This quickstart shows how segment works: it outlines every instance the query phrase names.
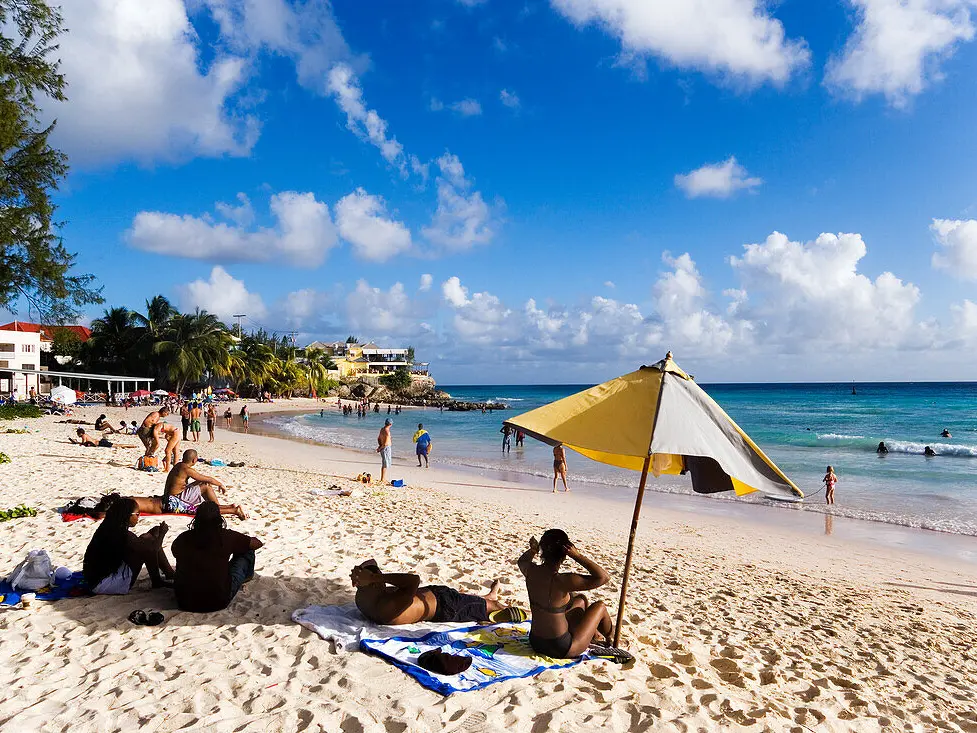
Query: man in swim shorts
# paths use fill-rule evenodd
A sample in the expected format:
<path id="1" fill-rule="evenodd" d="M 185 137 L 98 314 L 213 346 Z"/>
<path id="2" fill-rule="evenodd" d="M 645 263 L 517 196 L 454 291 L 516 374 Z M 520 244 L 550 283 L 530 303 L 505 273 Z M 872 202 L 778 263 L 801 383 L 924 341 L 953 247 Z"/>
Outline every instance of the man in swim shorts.
<path id="1" fill-rule="evenodd" d="M 418 423 L 418 428 L 413 437 L 413 441 L 416 445 L 416 454 L 418 462 L 418 467 L 421 467 L 421 461 L 423 456 L 425 466 L 429 468 L 428 458 L 433 442 L 429 433 L 423 428 L 423 424 Z"/>
<path id="2" fill-rule="evenodd" d="M 182 461 L 177 464 L 168 472 L 162 502 L 163 512 L 194 514 L 197 507 L 207 499 L 220 506 L 221 514 L 233 514 L 242 519 L 248 518 L 240 505 L 222 505 L 218 503 L 216 491 L 226 494 L 226 488 L 218 479 L 201 474 L 195 470 L 198 456 L 195 450 L 190 449 L 184 452 Z"/>
<path id="3" fill-rule="evenodd" d="M 392 465 L 392 441 L 391 432 L 392 420 L 388 417 L 385 421 L 384 426 L 380 431 L 378 437 L 378 447 L 376 452 L 380 454 L 381 458 L 381 471 L 380 484 L 386 484 L 387 480 L 387 469 Z"/>
<path id="4" fill-rule="evenodd" d="M 191 424 L 190 429 L 193 436 L 193 441 L 198 443 L 201 430 L 201 419 L 202 411 L 200 403 L 194 403 L 190 411 Z"/>
<path id="5" fill-rule="evenodd" d="M 404 573 L 382 573 L 375 560 L 370 559 L 354 567 L 350 575 L 352 584 L 356 589 L 355 601 L 358 608 L 366 617 L 378 624 L 399 625 L 427 621 L 438 623 L 447 622 L 497 622 L 526 619 L 526 613 L 520 609 L 506 607 L 497 600 L 499 581 L 494 581 L 488 594 L 481 596 L 466 594 L 445 586 L 420 586 L 419 575 Z"/>
<path id="6" fill-rule="evenodd" d="M 144 420 L 141 426 L 137 429 L 136 433 L 146 448 L 145 456 L 153 456 L 159 448 L 159 427 L 162 420 L 169 415 L 169 409 L 164 406 L 157 411 L 151 412 Z"/>

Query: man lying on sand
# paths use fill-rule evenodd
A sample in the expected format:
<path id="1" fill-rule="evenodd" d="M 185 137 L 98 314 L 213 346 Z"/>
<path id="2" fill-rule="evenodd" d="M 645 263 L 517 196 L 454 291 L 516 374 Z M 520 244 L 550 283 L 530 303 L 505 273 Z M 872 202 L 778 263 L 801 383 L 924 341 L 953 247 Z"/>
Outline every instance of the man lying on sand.
<path id="1" fill-rule="evenodd" d="M 78 428 L 76 432 L 77 436 L 77 440 L 69 437 L 69 442 L 86 447 L 98 447 L 99 443 L 82 428 Z"/>
<path id="2" fill-rule="evenodd" d="M 154 455 L 159 446 L 159 430 L 162 419 L 169 415 L 169 409 L 165 406 L 156 411 L 152 412 L 146 417 L 136 433 L 146 448 L 145 456 L 150 456 Z"/>
<path id="3" fill-rule="evenodd" d="M 498 622 L 526 620 L 527 615 L 521 609 L 503 606 L 497 599 L 500 582 L 494 581 L 488 594 L 481 596 L 464 594 L 445 586 L 420 586 L 420 576 L 407 573 L 382 573 L 375 560 L 370 559 L 354 567 L 350 575 L 352 583 L 356 590 L 355 601 L 359 610 L 373 622 L 386 625 L 403 625 L 422 621 L 443 622 Z"/>
<path id="4" fill-rule="evenodd" d="M 201 474 L 194 469 L 199 454 L 191 449 L 184 452 L 182 461 L 176 464 L 168 473 L 163 497 L 163 507 L 167 512 L 194 513 L 197 507 L 206 500 L 219 505 L 221 514 L 234 514 L 243 520 L 248 518 L 242 507 L 236 504 L 226 505 L 219 504 L 215 489 L 226 494 L 226 488 L 218 479 Z"/>

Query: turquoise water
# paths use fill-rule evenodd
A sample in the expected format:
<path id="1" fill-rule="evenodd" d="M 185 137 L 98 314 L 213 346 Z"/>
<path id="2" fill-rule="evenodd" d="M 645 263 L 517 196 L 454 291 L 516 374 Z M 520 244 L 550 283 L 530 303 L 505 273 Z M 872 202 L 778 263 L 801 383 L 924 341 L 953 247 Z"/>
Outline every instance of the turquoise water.
<path id="1" fill-rule="evenodd" d="M 727 412 L 808 495 L 806 510 L 825 511 L 820 481 L 829 463 L 840 477 L 832 514 L 968 535 L 977 535 L 977 383 L 858 383 L 856 396 L 851 394 L 852 384 L 701 385 Z M 409 410 L 394 418 L 394 454 L 406 460 L 414 460 L 411 436 L 421 421 L 434 439 L 433 462 L 488 471 L 521 474 L 544 486 L 552 473 L 551 449 L 527 438 L 526 447 L 501 455 L 501 420 L 581 390 L 586 385 L 562 386 L 470 386 L 445 388 L 454 398 L 477 401 L 494 400 L 508 403 L 510 410 L 483 414 Z M 288 434 L 325 443 L 372 450 L 386 413 L 343 417 L 333 403 L 322 414 L 274 418 L 268 422 Z M 638 478 L 635 473 L 600 465 L 572 453 L 568 457 L 572 486 L 624 501 L 632 497 Z M 662 476 L 651 488 L 672 493 L 692 493 L 686 478 Z M 874 452 L 880 440 L 885 441 L 891 452 L 881 457 Z M 927 444 L 939 454 L 929 459 L 922 454 Z M 754 494 L 744 500 L 769 503 Z M 953 438 L 938 437 L 945 427 Z M 707 500 L 729 500 L 727 495 Z"/>

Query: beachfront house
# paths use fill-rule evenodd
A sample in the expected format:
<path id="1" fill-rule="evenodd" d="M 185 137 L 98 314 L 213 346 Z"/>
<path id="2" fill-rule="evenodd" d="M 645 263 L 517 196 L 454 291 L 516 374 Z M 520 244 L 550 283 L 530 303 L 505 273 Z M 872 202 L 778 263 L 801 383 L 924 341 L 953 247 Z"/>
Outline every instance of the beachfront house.
<path id="1" fill-rule="evenodd" d="M 339 377 L 343 379 L 352 379 L 366 375 L 380 375 L 395 371 L 399 368 L 411 368 L 411 363 L 408 359 L 409 350 L 405 348 L 382 347 L 373 342 L 363 344 L 339 342 L 327 343 L 317 341 L 310 344 L 305 348 L 321 348 L 332 356 L 337 368 Z"/>
<path id="2" fill-rule="evenodd" d="M 16 374 L 5 370 L 10 369 L 39 370 L 42 347 L 42 336 L 40 331 L 20 330 L 7 329 L 4 327 L 0 329 L 0 394 L 12 396 L 18 400 L 27 400 L 32 392 L 41 393 L 41 386 L 38 374 Z"/>

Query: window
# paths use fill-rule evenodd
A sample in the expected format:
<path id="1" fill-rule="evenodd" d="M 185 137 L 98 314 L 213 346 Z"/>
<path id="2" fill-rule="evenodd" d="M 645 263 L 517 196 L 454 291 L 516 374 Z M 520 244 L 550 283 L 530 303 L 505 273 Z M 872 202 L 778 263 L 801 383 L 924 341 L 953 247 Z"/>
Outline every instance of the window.
<path id="1" fill-rule="evenodd" d="M 35 350 L 35 345 L 31 344 L 23 344 L 22 347 L 22 352 L 27 353 L 33 353 Z"/>
<path id="2" fill-rule="evenodd" d="M 9 361 L 5 360 L 0 360 L 0 368 L 9 368 Z"/>
<path id="3" fill-rule="evenodd" d="M 0 352 L 11 353 L 15 353 L 15 344 L 11 343 L 0 343 Z"/>
<path id="4" fill-rule="evenodd" d="M 24 363 L 21 368 L 25 370 L 33 370 L 37 369 L 35 364 L 30 364 Z"/>

